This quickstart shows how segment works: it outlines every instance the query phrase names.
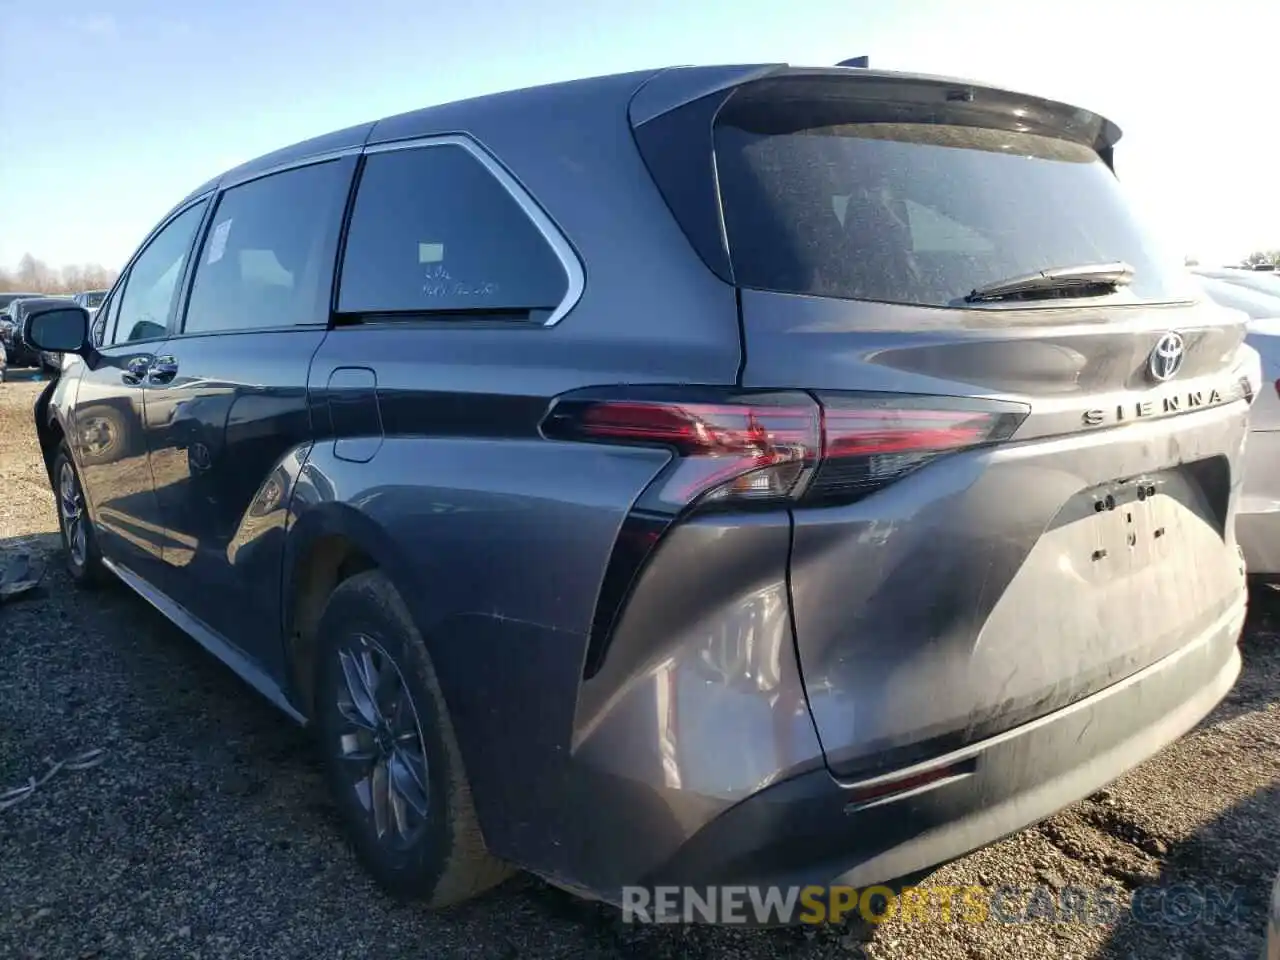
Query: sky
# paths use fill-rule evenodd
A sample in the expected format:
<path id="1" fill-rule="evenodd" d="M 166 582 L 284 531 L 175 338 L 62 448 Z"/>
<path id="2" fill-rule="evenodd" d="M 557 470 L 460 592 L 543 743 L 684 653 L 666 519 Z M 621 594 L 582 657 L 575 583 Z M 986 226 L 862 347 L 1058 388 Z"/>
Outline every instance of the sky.
<path id="1" fill-rule="evenodd" d="M 55 266 L 88 261 L 119 268 L 162 214 L 195 187 L 233 165 L 312 135 L 428 105 L 514 87 L 645 68 L 687 64 L 778 62 L 819 66 L 866 54 L 874 67 L 966 77 L 1062 100 L 1108 115 L 1125 131 L 1116 153 L 1116 170 L 1129 193 L 1171 250 L 1209 262 L 1235 262 L 1252 250 L 1280 248 L 1280 110 L 1273 54 L 1280 36 L 1280 4 L 1272 0 L 1074 0 L 645 0 L 472 0 L 219 0 L 205 4 L 131 0 L 0 0 L 0 266 L 13 267 L 25 251 Z"/>

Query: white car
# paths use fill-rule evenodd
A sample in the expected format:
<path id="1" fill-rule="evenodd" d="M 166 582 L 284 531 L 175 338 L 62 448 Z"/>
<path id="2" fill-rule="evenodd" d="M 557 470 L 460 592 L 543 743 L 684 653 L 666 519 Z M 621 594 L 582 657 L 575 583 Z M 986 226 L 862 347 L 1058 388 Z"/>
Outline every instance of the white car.
<path id="1" fill-rule="evenodd" d="M 1225 307 L 1242 311 L 1250 317 L 1247 342 L 1259 352 L 1262 365 L 1262 388 L 1250 412 L 1250 427 L 1245 456 L 1244 488 L 1237 514 L 1236 531 L 1250 575 L 1271 580 L 1280 575 L 1280 279 L 1273 283 L 1271 276 L 1243 270 L 1225 271 L 1196 272 L 1210 299 Z M 1264 277 L 1275 292 L 1267 292 L 1255 282 Z"/>
<path id="2" fill-rule="evenodd" d="M 1280 960 L 1280 875 L 1273 885 L 1263 960 Z"/>

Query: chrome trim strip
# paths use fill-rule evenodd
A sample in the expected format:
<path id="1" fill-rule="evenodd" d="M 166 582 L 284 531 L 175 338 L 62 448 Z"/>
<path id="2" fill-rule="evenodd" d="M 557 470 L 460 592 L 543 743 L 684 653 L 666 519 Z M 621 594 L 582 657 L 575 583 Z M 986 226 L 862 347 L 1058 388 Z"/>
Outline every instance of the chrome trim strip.
<path id="1" fill-rule="evenodd" d="M 577 305 L 585 289 L 585 275 L 583 266 L 575 251 L 556 224 L 522 185 L 483 147 L 470 137 L 461 135 L 442 135 L 368 145 L 363 149 L 366 155 L 439 146 L 455 146 L 464 149 L 480 162 L 517 203 L 546 239 L 560 261 L 568 280 L 566 295 L 542 325 L 548 327 L 554 326 Z"/>
<path id="2" fill-rule="evenodd" d="M 1068 715 L 1087 709 L 1144 681 L 1213 642 L 1225 631 L 1239 632 L 1243 625 L 1246 609 L 1242 586 L 1240 599 L 1224 612 L 1195 639 L 1124 679 L 1040 717 L 1008 730 L 942 755 L 882 774 L 852 780 L 836 777 L 841 787 L 856 790 L 879 787 L 970 760 L 990 749 L 1057 722 Z M 1191 694 L 1192 698 L 1205 692 L 1198 689 Z M 1186 705 L 1185 700 L 1174 712 Z"/>
<path id="3" fill-rule="evenodd" d="M 102 556 L 101 564 L 144 600 L 257 691 L 300 726 L 307 726 L 310 720 L 291 703 L 286 693 L 269 674 L 210 627 L 131 570 Z"/>
<path id="4" fill-rule="evenodd" d="M 229 171 L 218 182 L 216 190 L 220 193 L 264 177 L 291 170 L 360 154 L 363 145 L 355 145 L 336 150 L 299 157 L 265 168 L 244 173 L 234 179 L 227 179 L 233 171 Z"/>

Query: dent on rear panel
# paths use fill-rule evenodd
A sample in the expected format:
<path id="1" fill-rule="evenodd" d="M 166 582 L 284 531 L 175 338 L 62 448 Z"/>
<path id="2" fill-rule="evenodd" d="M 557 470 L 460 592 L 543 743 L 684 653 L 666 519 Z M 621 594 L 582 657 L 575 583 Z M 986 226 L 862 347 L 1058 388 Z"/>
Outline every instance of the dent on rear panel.
<path id="1" fill-rule="evenodd" d="M 659 547 L 637 583 L 599 673 L 584 685 L 576 721 L 575 754 L 580 760 L 623 777 L 640 780 L 657 789 L 732 801 L 821 762 L 821 753 L 810 718 L 796 661 L 785 574 L 790 532 L 785 513 L 778 518 L 706 520 L 676 528 Z"/>

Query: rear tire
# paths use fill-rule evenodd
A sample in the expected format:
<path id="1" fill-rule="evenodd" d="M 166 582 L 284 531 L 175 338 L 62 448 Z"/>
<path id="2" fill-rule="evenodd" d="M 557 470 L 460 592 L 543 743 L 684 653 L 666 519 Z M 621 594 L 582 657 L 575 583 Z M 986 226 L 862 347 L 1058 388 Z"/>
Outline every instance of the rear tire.
<path id="1" fill-rule="evenodd" d="M 434 909 L 463 901 L 503 881 L 513 870 L 487 853 L 471 799 L 470 790 L 447 708 L 425 645 L 400 595 L 385 576 L 375 570 L 358 574 L 342 582 L 329 598 L 318 626 L 313 711 L 327 783 L 358 859 L 379 884 L 396 898 L 425 900 Z"/>
<path id="2" fill-rule="evenodd" d="M 65 440 L 59 447 L 54 457 L 51 469 L 51 477 L 57 508 L 66 568 L 72 579 L 80 586 L 91 587 L 101 585 L 107 578 L 107 571 L 103 565 L 77 471 Z"/>

